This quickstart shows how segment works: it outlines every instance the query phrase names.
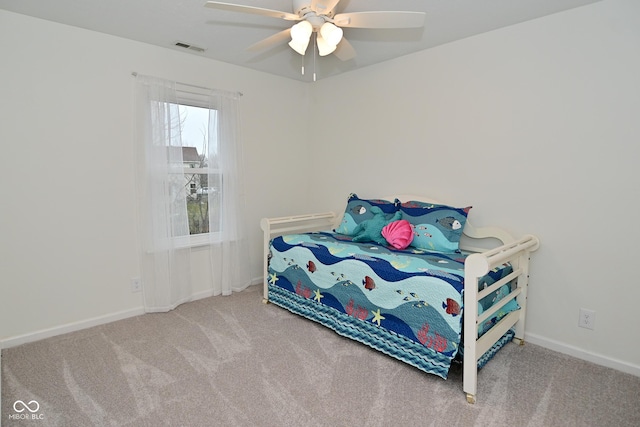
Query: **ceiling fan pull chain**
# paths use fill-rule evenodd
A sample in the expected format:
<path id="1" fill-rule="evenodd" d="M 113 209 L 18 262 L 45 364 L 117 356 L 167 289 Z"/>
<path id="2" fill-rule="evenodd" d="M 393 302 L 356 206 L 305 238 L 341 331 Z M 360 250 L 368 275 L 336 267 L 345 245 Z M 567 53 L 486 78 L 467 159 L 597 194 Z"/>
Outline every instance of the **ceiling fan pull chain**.
<path id="1" fill-rule="evenodd" d="M 317 42 L 317 38 L 314 38 L 313 60 L 313 81 L 316 82 L 316 56 L 317 48 L 316 44 Z"/>
<path id="2" fill-rule="evenodd" d="M 301 55 L 301 75 L 304 75 L 305 73 L 304 59 L 304 55 Z"/>

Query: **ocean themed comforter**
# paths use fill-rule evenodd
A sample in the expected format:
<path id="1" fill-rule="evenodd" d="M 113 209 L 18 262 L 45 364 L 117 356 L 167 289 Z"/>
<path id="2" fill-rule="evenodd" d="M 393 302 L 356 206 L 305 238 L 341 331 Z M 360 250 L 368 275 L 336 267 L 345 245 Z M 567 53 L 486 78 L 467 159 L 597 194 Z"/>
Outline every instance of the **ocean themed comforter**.
<path id="1" fill-rule="evenodd" d="M 415 249 L 397 250 L 372 243 L 354 243 L 349 236 L 325 232 L 281 236 L 272 240 L 270 250 L 268 289 L 269 301 L 331 328 L 340 334 L 359 341 L 425 371 L 446 378 L 452 361 L 461 347 L 462 315 L 464 281 L 463 276 L 465 255 L 458 253 L 441 253 Z M 488 285 L 510 273 L 510 267 L 504 266 L 491 272 L 481 283 Z"/>

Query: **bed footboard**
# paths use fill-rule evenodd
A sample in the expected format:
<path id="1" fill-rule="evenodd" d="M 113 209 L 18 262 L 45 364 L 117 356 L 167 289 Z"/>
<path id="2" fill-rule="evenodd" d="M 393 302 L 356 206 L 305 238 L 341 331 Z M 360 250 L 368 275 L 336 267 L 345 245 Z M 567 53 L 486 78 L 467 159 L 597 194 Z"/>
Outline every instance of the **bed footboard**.
<path id="1" fill-rule="evenodd" d="M 336 227 L 337 215 L 333 212 L 325 212 L 323 213 L 317 213 L 293 216 L 270 218 L 263 218 L 260 223 L 262 229 L 264 234 L 264 246 L 263 250 L 264 258 L 264 265 L 263 270 L 265 273 L 263 284 L 263 302 L 268 302 L 268 277 L 266 273 L 268 271 L 269 251 L 269 243 L 273 238 L 281 235 L 315 231 L 330 230 Z"/>
<path id="2" fill-rule="evenodd" d="M 469 403 L 476 403 L 478 360 L 486 352 L 510 329 L 515 326 L 515 339 L 524 342 L 524 334 L 526 310 L 526 298 L 529 275 L 529 264 L 530 252 L 535 251 L 539 246 L 539 241 L 537 237 L 530 235 L 526 235 L 519 240 L 481 253 L 475 253 L 469 256 L 465 263 L 464 324 L 464 334 L 463 389 L 466 394 Z M 514 297 L 521 309 L 510 313 L 502 319 L 484 335 L 477 339 L 470 339 L 477 337 L 478 325 L 490 317 Z M 517 284 L 511 293 L 482 314 L 478 316 L 478 301 L 515 279 Z M 480 278 L 497 266 L 507 262 L 511 263 L 513 267 L 513 272 L 485 289 L 478 291 Z"/>

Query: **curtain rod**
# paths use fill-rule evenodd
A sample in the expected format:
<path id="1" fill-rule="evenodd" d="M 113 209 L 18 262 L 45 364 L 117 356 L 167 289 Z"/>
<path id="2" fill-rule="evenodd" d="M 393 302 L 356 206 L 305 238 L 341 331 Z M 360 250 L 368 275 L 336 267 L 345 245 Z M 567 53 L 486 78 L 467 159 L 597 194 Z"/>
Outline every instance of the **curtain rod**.
<path id="1" fill-rule="evenodd" d="M 176 81 L 175 83 L 181 85 L 194 88 L 196 89 L 200 89 L 209 91 L 214 89 L 202 86 L 199 86 L 191 84 L 179 82 Z M 131 72 L 132 76 L 137 77 L 138 73 L 134 71 L 135 72 Z M 234 92 L 240 96 L 244 96 L 242 92 Z"/>

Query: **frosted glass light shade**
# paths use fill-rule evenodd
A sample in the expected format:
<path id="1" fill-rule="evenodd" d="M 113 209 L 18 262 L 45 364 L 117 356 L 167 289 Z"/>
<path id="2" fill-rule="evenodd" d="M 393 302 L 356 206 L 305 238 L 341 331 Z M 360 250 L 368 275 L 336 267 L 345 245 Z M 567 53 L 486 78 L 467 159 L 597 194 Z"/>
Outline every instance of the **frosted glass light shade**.
<path id="1" fill-rule="evenodd" d="M 336 46 L 342 40 L 343 34 L 343 30 L 335 25 L 329 22 L 325 22 L 320 29 L 320 33 L 323 39 L 330 45 Z"/>
<path id="2" fill-rule="evenodd" d="M 327 42 L 321 35 L 322 34 L 318 34 L 317 37 L 317 45 L 320 57 L 321 56 L 326 56 L 330 54 L 336 50 L 336 46 L 328 43 Z"/>
<path id="3" fill-rule="evenodd" d="M 293 40 L 288 43 L 291 48 L 295 51 L 301 55 L 304 55 L 308 46 L 309 42 L 309 40 L 305 41 L 297 41 Z"/>
<path id="4" fill-rule="evenodd" d="M 313 31 L 313 28 L 310 22 L 305 20 L 298 23 L 291 28 L 291 36 L 292 40 L 289 44 L 290 47 L 300 54 L 304 55 L 308 46 L 311 35 Z"/>

